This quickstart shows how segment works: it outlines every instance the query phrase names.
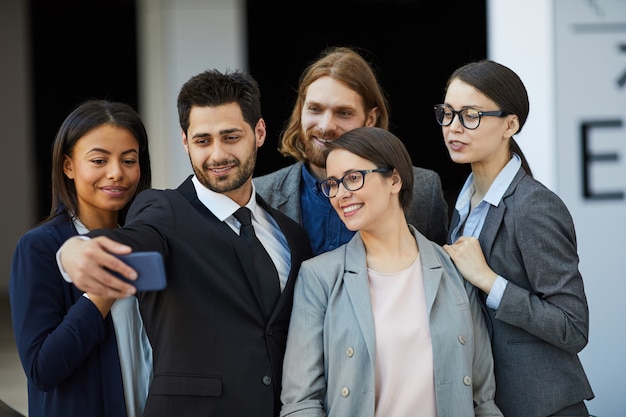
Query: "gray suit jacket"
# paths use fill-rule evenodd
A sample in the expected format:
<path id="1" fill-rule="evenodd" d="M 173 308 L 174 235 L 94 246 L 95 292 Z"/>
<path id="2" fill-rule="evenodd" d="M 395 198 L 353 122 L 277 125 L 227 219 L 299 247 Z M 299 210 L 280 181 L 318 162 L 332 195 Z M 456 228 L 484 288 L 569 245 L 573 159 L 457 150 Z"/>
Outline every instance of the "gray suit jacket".
<path id="1" fill-rule="evenodd" d="M 281 416 L 298 417 L 304 416 L 373 417 L 375 408 L 375 329 L 368 281 L 365 248 L 358 232 L 347 244 L 302 263 L 296 283 L 284 365 Z M 492 356 L 486 327 L 476 289 L 464 281 L 443 249 L 427 239 L 411 226 L 420 251 L 433 350 L 435 391 L 438 417 L 503 416 L 494 403 L 495 387 Z"/>
<path id="2" fill-rule="evenodd" d="M 487 309 L 491 335 L 497 382 L 496 402 L 506 417 L 545 417 L 565 407 L 595 397 L 577 355 L 588 343 L 589 314 L 582 278 L 579 271 L 576 239 L 573 221 L 567 208 L 558 196 L 520 169 L 499 205 L 490 208 L 479 239 L 486 261 L 494 271 L 509 280 L 498 310 Z M 459 222 L 459 215 L 455 210 L 451 224 L 452 229 Z"/>
<path id="3" fill-rule="evenodd" d="M 410 208 L 406 213 L 407 222 L 415 227 L 429 239 L 443 245 L 447 241 L 448 221 L 447 203 L 444 198 L 440 178 L 435 171 L 422 168 L 414 167 L 414 178 L 413 197 Z M 299 162 L 269 174 L 253 178 L 257 193 L 269 204 L 302 225 L 302 215 L 300 195 L 301 173 L 303 163 Z"/>

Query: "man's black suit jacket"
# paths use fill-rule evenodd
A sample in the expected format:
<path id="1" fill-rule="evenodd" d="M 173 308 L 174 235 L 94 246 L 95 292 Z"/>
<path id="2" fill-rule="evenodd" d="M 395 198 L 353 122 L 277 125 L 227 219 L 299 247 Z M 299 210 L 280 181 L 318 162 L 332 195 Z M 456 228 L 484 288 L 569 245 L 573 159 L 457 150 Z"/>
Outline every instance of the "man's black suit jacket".
<path id="1" fill-rule="evenodd" d="M 90 236 L 105 235 L 131 246 L 134 251 L 158 251 L 164 255 L 168 285 L 163 291 L 138 294 L 142 317 L 153 348 L 154 377 L 149 390 L 144 416 L 212 416 L 273 417 L 279 414 L 283 357 L 292 305 L 294 284 L 301 262 L 311 256 L 311 248 L 306 233 L 299 225 L 277 210 L 270 207 L 257 194 L 257 202 L 275 218 L 286 237 L 291 251 L 292 266 L 286 286 L 271 316 L 265 317 L 258 291 L 255 287 L 254 269 L 244 243 L 228 225 L 218 219 L 199 201 L 190 177 L 175 190 L 147 190 L 138 195 L 131 207 L 124 228 L 93 231 Z"/>

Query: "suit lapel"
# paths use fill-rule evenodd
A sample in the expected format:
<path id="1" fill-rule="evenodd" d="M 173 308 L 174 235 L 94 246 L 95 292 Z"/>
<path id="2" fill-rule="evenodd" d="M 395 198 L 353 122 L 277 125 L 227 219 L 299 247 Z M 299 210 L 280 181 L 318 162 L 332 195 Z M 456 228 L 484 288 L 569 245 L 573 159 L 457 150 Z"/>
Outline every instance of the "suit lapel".
<path id="1" fill-rule="evenodd" d="M 417 242 L 420 254 L 420 258 L 422 266 L 426 302 L 428 315 L 429 317 L 435 300 L 440 283 L 443 271 L 442 266 L 430 242 L 413 227 L 411 229 Z"/>
<path id="2" fill-rule="evenodd" d="M 190 177 L 179 186 L 178 190 L 200 215 L 212 225 L 217 232 L 221 233 L 226 240 L 230 241 L 234 248 L 234 250 L 245 273 L 247 281 L 251 287 L 259 309 L 265 314 L 264 310 L 258 281 L 256 277 L 255 267 L 246 245 L 232 229 L 226 224 L 218 219 L 207 207 L 202 204 L 198 198 Z"/>
<path id="3" fill-rule="evenodd" d="M 372 311 L 371 298 L 369 290 L 369 282 L 367 270 L 365 249 L 359 232 L 357 232 L 353 238 L 346 244 L 345 259 L 345 268 L 343 278 L 344 284 L 361 331 L 365 340 L 372 366 L 375 366 L 375 335 L 374 320 Z"/>
<path id="4" fill-rule="evenodd" d="M 498 206 L 491 206 L 488 212 L 479 237 L 479 241 L 487 263 L 489 263 L 492 247 L 497 233 L 501 226 L 506 210 L 506 199 L 511 196 L 519 183 L 526 174 L 522 167 L 520 168 L 510 185 L 504 194 Z"/>
<path id="5" fill-rule="evenodd" d="M 288 216 L 293 219 L 298 219 L 298 223 L 302 224 L 301 213 L 301 205 L 299 197 L 294 198 L 294 196 L 300 196 L 299 190 L 302 176 L 301 172 L 303 165 L 302 163 L 297 163 L 290 166 L 287 173 L 283 178 L 281 183 L 274 192 L 278 193 L 278 196 L 274 197 L 273 206 Z"/>

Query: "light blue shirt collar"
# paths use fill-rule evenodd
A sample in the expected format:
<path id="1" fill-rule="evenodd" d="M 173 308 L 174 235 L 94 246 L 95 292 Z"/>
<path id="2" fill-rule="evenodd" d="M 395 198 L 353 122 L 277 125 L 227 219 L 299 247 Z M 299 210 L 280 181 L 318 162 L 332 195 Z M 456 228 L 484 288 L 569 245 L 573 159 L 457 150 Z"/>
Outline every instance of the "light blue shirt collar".
<path id="1" fill-rule="evenodd" d="M 521 159 L 517 154 L 513 153 L 511 159 L 499 173 L 483 198 L 470 214 L 470 208 L 471 198 L 475 190 L 473 172 L 469 175 L 456 201 L 455 208 L 459 215 L 459 223 L 452 226 L 451 241 L 454 242 L 462 235 L 467 235 L 477 237 L 479 236 L 488 212 L 488 205 L 497 207 L 500 203 L 504 194 L 510 185 L 521 166 Z"/>
<path id="2" fill-rule="evenodd" d="M 517 154 L 513 153 L 511 158 L 495 179 L 482 201 L 486 201 L 493 206 L 498 206 L 502 198 L 521 166 L 521 159 Z M 460 212 L 465 208 L 469 212 L 470 201 L 475 189 L 473 177 L 473 173 L 470 173 L 460 193 L 455 206 L 455 209 Z"/>

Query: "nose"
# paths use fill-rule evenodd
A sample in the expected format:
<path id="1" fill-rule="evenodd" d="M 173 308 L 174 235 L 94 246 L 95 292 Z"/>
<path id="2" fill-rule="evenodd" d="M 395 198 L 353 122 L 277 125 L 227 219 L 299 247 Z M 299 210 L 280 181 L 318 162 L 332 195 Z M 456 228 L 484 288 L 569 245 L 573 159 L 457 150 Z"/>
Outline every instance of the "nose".
<path id="1" fill-rule="evenodd" d="M 336 124 L 334 116 L 332 112 L 333 111 L 325 111 L 321 116 L 318 123 L 319 129 L 325 132 L 328 132 L 336 130 Z"/>
<path id="2" fill-rule="evenodd" d="M 124 173 L 123 167 L 120 161 L 114 161 L 108 165 L 109 168 L 108 173 L 108 177 L 113 180 L 118 181 L 123 177 Z"/>
<path id="3" fill-rule="evenodd" d="M 348 190 L 342 180 L 338 183 L 337 193 L 335 197 L 340 199 L 348 196 L 351 195 L 352 191 Z"/>
<path id="4" fill-rule="evenodd" d="M 454 112 L 452 116 L 452 120 L 450 125 L 448 127 L 453 130 L 459 130 L 464 127 L 461 122 L 461 117 L 460 113 L 459 113 Z"/>
<path id="5" fill-rule="evenodd" d="M 221 140 L 217 140 L 212 143 L 211 150 L 210 159 L 214 161 L 223 161 L 229 158 L 229 154 L 227 150 L 225 145 Z"/>

